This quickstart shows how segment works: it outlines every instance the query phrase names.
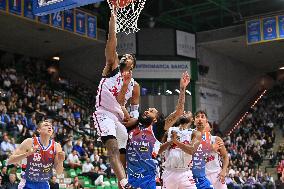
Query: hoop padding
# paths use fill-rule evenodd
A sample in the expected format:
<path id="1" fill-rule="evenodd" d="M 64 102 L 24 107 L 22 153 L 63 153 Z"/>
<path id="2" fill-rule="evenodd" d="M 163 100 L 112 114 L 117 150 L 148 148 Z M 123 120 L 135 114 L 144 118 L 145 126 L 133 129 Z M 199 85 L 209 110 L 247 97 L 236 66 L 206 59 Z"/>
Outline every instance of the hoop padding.
<path id="1" fill-rule="evenodd" d="M 138 21 L 139 16 L 141 12 L 144 7 L 146 0 L 131 0 L 130 4 L 124 7 L 119 7 L 115 5 L 112 4 L 113 0 L 107 0 L 112 13 L 113 14 L 114 14 L 116 18 L 115 31 L 116 33 L 123 32 L 127 34 L 134 33 L 139 31 L 139 28 L 137 27 Z"/>

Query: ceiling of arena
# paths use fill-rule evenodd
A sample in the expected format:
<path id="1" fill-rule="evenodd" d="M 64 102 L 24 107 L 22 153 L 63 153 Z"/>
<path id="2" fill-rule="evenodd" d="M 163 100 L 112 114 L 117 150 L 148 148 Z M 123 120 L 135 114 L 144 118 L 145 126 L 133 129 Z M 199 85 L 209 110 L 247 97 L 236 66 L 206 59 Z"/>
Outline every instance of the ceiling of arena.
<path id="1" fill-rule="evenodd" d="M 266 15 L 283 13 L 284 7 L 284 0 L 147 0 L 144 9 L 141 14 L 138 25 L 141 28 L 149 27 L 149 22 L 152 18 L 156 28 L 173 28 L 190 32 L 198 32 L 197 40 L 203 47 L 211 49 L 223 54 L 232 56 L 240 61 L 253 65 L 255 67 L 271 72 L 283 64 L 284 55 L 282 52 L 284 45 L 283 41 L 275 42 L 271 42 L 259 45 L 247 46 L 245 40 L 245 29 L 243 25 L 245 21 L 259 15 Z M 101 37 L 98 41 L 86 39 L 70 33 L 55 29 L 39 24 L 22 19 L 0 12 L 0 25 L 6 27 L 1 27 L 0 34 L 0 49 L 27 55 L 41 57 L 47 57 L 76 49 L 93 48 L 104 48 L 105 34 L 102 30 L 97 31 Z M 98 17 L 98 27 L 102 29 L 107 29 L 110 11 L 106 0 L 99 3 L 85 6 L 84 8 L 96 13 Z M 229 36 L 222 39 L 216 38 L 210 42 L 206 42 L 202 41 L 206 35 L 210 36 L 213 32 L 212 31 L 221 30 L 219 36 L 223 37 L 225 32 L 221 29 L 229 26 L 236 27 L 241 26 L 241 34 L 237 36 Z M 234 33 L 232 28 L 228 33 Z M 198 36 L 202 36 L 199 40 Z"/>
<path id="2" fill-rule="evenodd" d="M 238 24 L 244 23 L 244 20 L 252 16 L 263 14 L 267 14 L 283 10 L 284 6 L 284 0 L 147 0 L 144 8 L 139 19 L 139 25 L 141 28 L 148 27 L 151 17 L 155 22 L 155 27 L 169 27 L 191 32 L 197 32 L 210 30 Z M 86 8 L 99 12 L 99 23 L 101 23 L 101 27 L 105 29 L 107 27 L 109 10 L 106 0 L 97 5 L 88 5 Z"/>

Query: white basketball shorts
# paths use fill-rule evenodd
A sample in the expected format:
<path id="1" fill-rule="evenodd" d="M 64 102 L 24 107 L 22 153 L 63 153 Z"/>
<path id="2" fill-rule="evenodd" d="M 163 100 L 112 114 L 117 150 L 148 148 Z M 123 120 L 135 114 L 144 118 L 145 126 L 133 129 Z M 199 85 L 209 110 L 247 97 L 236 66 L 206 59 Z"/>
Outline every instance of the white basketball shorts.
<path id="1" fill-rule="evenodd" d="M 100 137 L 107 136 L 114 136 L 117 140 L 119 149 L 126 148 L 128 137 L 127 129 L 126 128 L 118 119 L 114 114 L 106 111 L 103 111 L 99 110 L 101 111 L 96 111 L 93 115 L 95 127 L 96 127 L 98 134 Z"/>
<path id="2" fill-rule="evenodd" d="M 192 171 L 188 170 L 165 170 L 163 174 L 162 173 L 163 185 L 163 189 L 197 189 L 193 178 Z"/>

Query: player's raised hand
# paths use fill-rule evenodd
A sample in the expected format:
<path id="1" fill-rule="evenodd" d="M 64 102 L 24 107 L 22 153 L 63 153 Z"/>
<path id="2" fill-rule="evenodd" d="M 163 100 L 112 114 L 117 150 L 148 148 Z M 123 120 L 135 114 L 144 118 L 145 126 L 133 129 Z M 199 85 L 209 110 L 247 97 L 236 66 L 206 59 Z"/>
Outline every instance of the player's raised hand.
<path id="1" fill-rule="evenodd" d="M 36 145 L 26 151 L 26 155 L 27 157 L 35 153 L 39 148 L 39 147 L 40 146 Z"/>
<path id="2" fill-rule="evenodd" d="M 180 88 L 186 88 L 190 82 L 190 77 L 187 71 L 183 73 L 182 74 L 180 81 Z"/>
<path id="3" fill-rule="evenodd" d="M 123 75 L 123 83 L 124 85 L 128 85 L 130 83 L 132 76 L 132 71 L 128 71 L 130 72 L 123 72 L 122 77 Z"/>

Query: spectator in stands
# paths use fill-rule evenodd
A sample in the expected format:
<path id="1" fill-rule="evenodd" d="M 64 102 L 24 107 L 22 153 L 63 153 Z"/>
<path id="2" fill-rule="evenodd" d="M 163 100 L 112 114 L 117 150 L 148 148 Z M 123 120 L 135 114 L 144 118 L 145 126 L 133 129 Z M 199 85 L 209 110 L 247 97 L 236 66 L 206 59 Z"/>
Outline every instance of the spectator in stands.
<path id="1" fill-rule="evenodd" d="M 229 176 L 225 177 L 225 181 L 228 187 L 228 189 L 241 189 L 241 188 L 234 180 L 234 178 L 232 174 L 229 174 Z"/>
<path id="2" fill-rule="evenodd" d="M 17 126 L 16 121 L 14 116 L 12 116 L 11 119 L 10 123 L 8 123 L 7 128 L 8 133 L 15 138 L 17 138 L 18 135 L 19 137 L 20 132 L 18 127 Z"/>
<path id="3" fill-rule="evenodd" d="M 92 181 L 94 181 L 95 185 L 107 185 L 107 183 L 103 181 L 105 180 L 103 179 L 106 174 L 106 173 L 100 170 L 98 166 L 97 165 L 94 169 L 94 170 L 91 176 Z M 114 173 L 113 174 L 114 176 Z"/>
<path id="4" fill-rule="evenodd" d="M 78 168 L 82 166 L 77 154 L 77 151 L 75 150 L 73 150 L 71 154 L 69 154 L 67 159 L 68 163 L 69 166 L 73 169 L 74 169 Z"/>
<path id="5" fill-rule="evenodd" d="M 34 112 L 30 118 L 29 117 L 27 124 L 28 122 L 27 128 L 29 131 L 34 132 L 35 131 L 37 127 L 36 115 Z"/>
<path id="6" fill-rule="evenodd" d="M 236 171 L 234 178 L 234 182 L 235 181 L 237 185 L 242 186 L 245 182 L 242 178 L 242 176 L 239 171 Z"/>
<path id="7" fill-rule="evenodd" d="M 65 119 L 67 118 L 67 113 L 66 113 L 64 108 L 60 109 L 60 110 L 58 114 L 60 116 Z"/>
<path id="8" fill-rule="evenodd" d="M 266 172 L 263 177 L 263 184 L 264 188 L 269 189 L 275 189 L 276 185 L 275 187 L 275 184 L 274 180 L 270 173 L 268 173 Z"/>
<path id="9" fill-rule="evenodd" d="M 3 85 L 3 86 L 5 90 L 9 90 L 12 84 L 9 78 L 7 76 L 4 78 Z"/>
<path id="10" fill-rule="evenodd" d="M 15 147 L 11 142 L 11 140 L 10 140 L 8 135 L 6 134 L 4 134 L 3 139 L 3 141 L 1 143 L 1 154 L 4 155 L 4 159 L 6 159 L 8 155 L 12 153 L 15 149 Z"/>
<path id="11" fill-rule="evenodd" d="M 70 140 L 69 138 L 65 144 L 64 143 L 63 149 L 66 155 L 67 154 L 71 154 L 72 152 L 73 147 L 72 142 L 72 138 L 70 138 Z"/>
<path id="12" fill-rule="evenodd" d="M 279 181 L 282 175 L 282 173 L 284 169 L 283 170 L 283 165 L 281 163 L 280 161 L 277 166 L 277 171 L 278 179 Z"/>
<path id="13" fill-rule="evenodd" d="M 93 150 L 93 153 L 90 157 L 90 159 L 92 163 L 97 162 L 99 162 L 100 157 L 97 152 L 97 150 Z"/>
<path id="14" fill-rule="evenodd" d="M 2 166 L 0 177 L 1 175 L 2 181 L 3 185 L 4 184 L 8 182 L 9 182 L 9 177 L 7 173 L 7 168 L 5 165 L 3 168 Z"/>
<path id="15" fill-rule="evenodd" d="M 84 149 L 82 147 L 82 141 L 83 140 L 79 139 L 75 142 L 77 143 L 73 146 L 73 150 L 76 150 L 78 153 L 79 158 L 82 159 L 84 157 L 85 153 Z"/>
<path id="16" fill-rule="evenodd" d="M 5 104 L 3 108 L 1 111 L 1 123 L 4 125 L 8 124 L 11 120 L 10 116 L 7 114 L 7 107 L 6 109 Z"/>
<path id="17" fill-rule="evenodd" d="M 18 185 L 17 178 L 15 173 L 10 173 L 9 176 L 9 183 L 8 181 L 5 185 L 5 189 L 18 189 Z"/>
<path id="18" fill-rule="evenodd" d="M 0 176 L 0 189 L 4 189 L 5 185 L 4 187 L 2 176 Z"/>
<path id="19" fill-rule="evenodd" d="M 94 171 L 94 167 L 91 162 L 90 159 L 91 158 L 87 158 L 85 163 L 83 163 L 82 169 L 82 173 L 88 173 Z"/>
<path id="20" fill-rule="evenodd" d="M 84 189 L 83 185 L 79 182 L 78 176 L 75 176 L 74 179 L 75 180 L 71 183 L 69 187 L 71 187 L 73 189 Z"/>
<path id="21" fill-rule="evenodd" d="M 102 158 L 100 158 L 99 161 L 100 169 L 104 171 L 106 171 L 108 167 L 107 167 Z"/>
<path id="22" fill-rule="evenodd" d="M 59 183 L 56 182 L 56 176 L 52 176 L 52 177 L 49 183 L 50 187 L 50 189 L 59 189 Z"/>

